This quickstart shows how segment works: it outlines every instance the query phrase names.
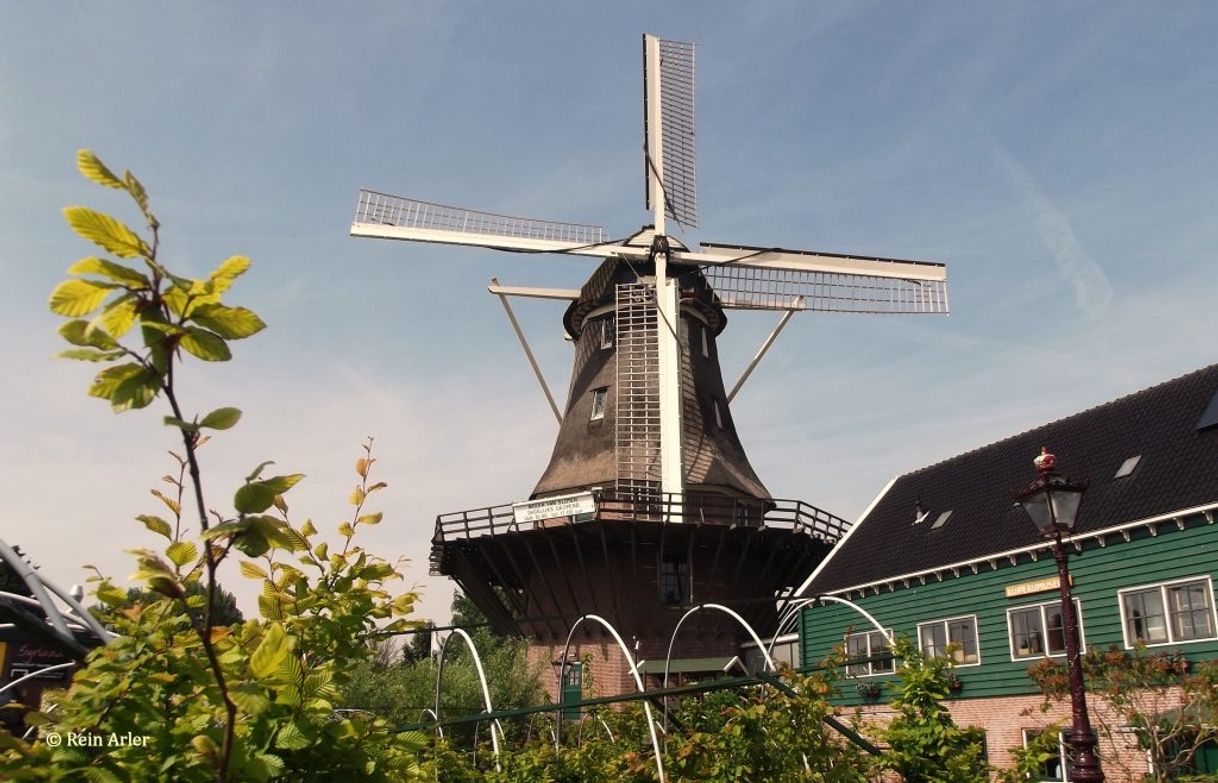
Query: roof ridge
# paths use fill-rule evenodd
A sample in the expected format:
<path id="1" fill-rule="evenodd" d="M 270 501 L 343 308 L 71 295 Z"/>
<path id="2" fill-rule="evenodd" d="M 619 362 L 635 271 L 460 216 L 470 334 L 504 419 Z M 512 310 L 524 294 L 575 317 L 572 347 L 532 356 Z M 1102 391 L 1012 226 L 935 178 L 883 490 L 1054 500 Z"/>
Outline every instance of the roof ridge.
<path id="1" fill-rule="evenodd" d="M 1131 400 L 1208 372 L 1218 371 L 1218 362 L 1180 375 L 1076 412 L 1018 432 L 957 454 L 900 475 L 902 479 L 930 471 L 943 465 L 987 450 L 999 445 L 1024 437 L 1032 432 L 1049 428 L 1093 413 L 1099 410 L 1125 404 Z"/>

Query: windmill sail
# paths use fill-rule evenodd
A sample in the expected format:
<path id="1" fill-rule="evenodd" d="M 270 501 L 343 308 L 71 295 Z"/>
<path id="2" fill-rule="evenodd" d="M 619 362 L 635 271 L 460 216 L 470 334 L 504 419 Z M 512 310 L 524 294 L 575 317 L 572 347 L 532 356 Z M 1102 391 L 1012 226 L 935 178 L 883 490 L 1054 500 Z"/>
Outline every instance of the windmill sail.
<path id="1" fill-rule="evenodd" d="M 651 36 L 644 36 L 644 128 L 646 156 L 644 162 L 644 175 L 647 210 L 655 209 L 657 202 L 664 204 L 664 212 L 685 228 L 698 227 L 694 80 L 694 44 L 658 39 L 659 68 L 648 69 L 647 42 Z M 655 182 L 652 173 L 658 174 L 660 192 L 654 194 Z M 649 102 L 659 99 L 659 112 L 654 112 Z"/>
<path id="2" fill-rule="evenodd" d="M 443 205 L 381 193 L 364 189 L 360 191 L 350 234 L 358 236 L 480 246 L 501 249 L 543 252 L 560 252 L 597 245 L 606 241 L 606 231 L 602 226 L 522 218 Z"/>

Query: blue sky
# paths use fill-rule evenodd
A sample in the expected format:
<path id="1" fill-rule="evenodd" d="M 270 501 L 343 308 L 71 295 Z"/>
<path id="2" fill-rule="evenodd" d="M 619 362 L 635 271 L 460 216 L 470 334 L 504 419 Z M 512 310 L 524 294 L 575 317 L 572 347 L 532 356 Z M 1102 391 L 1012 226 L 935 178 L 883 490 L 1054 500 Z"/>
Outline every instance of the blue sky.
<path id="1" fill-rule="evenodd" d="M 1218 55 L 1211 43 L 1218 12 L 1211 4 L 815 3 L 365 3 L 0 4 L 0 272 L 4 282 L 0 536 L 24 547 L 53 579 L 71 584 L 86 561 L 122 578 L 133 570 L 123 549 L 151 543 L 132 516 L 156 511 L 148 490 L 170 466 L 163 452 L 175 445 L 157 410 L 115 416 L 84 393 L 93 367 L 50 359 L 59 348 L 45 298 L 73 260 L 93 252 L 62 224 L 61 207 L 79 202 L 134 219 L 116 194 L 85 183 L 74 171 L 75 150 L 90 146 L 112 167 L 133 169 L 151 191 L 169 264 L 200 275 L 234 252 L 255 260 L 232 299 L 258 311 L 271 327 L 238 349 L 232 364 L 185 374 L 185 405 L 194 410 L 237 404 L 247 417 L 205 449 L 210 504 L 224 508 L 241 475 L 266 458 L 310 477 L 288 496 L 295 513 L 332 526 L 341 520 L 361 439 L 377 436 L 387 520 L 367 538 L 374 551 L 409 557 L 408 582 L 425 588 L 425 613 L 443 615 L 451 586 L 426 577 L 426 549 L 435 514 L 525 498 L 547 462 L 556 427 L 486 283 L 576 287 L 592 269 L 589 261 L 351 239 L 346 234 L 359 186 L 508 214 L 604 224 L 612 237 L 627 235 L 649 219 L 642 206 L 640 40 L 643 31 L 697 43 L 701 230 L 680 238 L 925 259 L 949 264 L 951 317 L 797 316 L 732 408 L 753 465 L 776 497 L 799 498 L 854 519 L 891 477 L 1213 362 L 1218 331 L 1218 177 Z M 571 348 L 560 339 L 560 306 L 534 302 L 517 308 L 554 388 L 565 391 Z M 775 321 L 771 316 L 734 314 L 721 347 L 730 384 Z"/>

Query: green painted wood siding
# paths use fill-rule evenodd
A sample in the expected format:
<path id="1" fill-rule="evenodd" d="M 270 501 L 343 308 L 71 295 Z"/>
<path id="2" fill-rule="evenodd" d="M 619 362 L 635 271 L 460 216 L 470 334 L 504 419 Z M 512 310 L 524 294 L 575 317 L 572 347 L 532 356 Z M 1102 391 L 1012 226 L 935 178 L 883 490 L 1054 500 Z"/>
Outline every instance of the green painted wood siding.
<path id="1" fill-rule="evenodd" d="M 928 575 L 925 586 L 912 579 L 908 588 L 899 583 L 891 593 L 885 585 L 861 598 L 855 593 L 842 596 L 860 605 L 896 633 L 916 640 L 918 623 L 975 614 L 979 637 L 980 664 L 955 669 L 964 684 L 959 699 L 1037 693 L 1025 670 L 1037 659 L 1011 660 L 1007 620 L 1007 609 L 1058 600 L 1057 590 L 1007 599 L 1004 587 L 1057 575 L 1051 552 L 1045 551 L 1036 562 L 1021 554 L 1015 566 L 1001 558 L 995 571 L 985 562 L 974 575 L 970 568 L 961 569 L 959 578 L 947 572 L 941 581 Z M 1208 576 L 1212 588 L 1218 571 L 1218 527 L 1199 516 L 1188 519 L 1184 531 L 1172 523 L 1160 524 L 1154 536 L 1144 527 L 1131 531 L 1128 543 L 1120 534 L 1108 535 L 1106 548 L 1090 540 L 1081 555 L 1071 549 L 1070 567 L 1074 585 L 1074 594 L 1081 606 L 1083 637 L 1087 649 L 1124 644 L 1118 590 L 1196 576 Z M 865 631 L 871 626 L 850 608 L 827 603 L 804 611 L 800 627 L 804 664 L 821 661 L 848 630 Z M 1163 645 L 1162 649 L 1178 650 L 1195 659 L 1218 659 L 1218 640 Z M 859 702 L 854 686 L 843 681 L 843 701 Z M 894 678 L 884 675 L 859 679 L 883 682 Z M 882 701 L 892 697 L 892 688 L 883 688 Z"/>

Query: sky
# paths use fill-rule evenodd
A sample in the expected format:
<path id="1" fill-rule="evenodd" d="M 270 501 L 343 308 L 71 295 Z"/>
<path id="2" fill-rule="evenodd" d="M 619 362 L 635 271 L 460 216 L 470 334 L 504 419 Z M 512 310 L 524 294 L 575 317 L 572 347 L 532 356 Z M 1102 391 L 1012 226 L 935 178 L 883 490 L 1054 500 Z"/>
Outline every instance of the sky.
<path id="1" fill-rule="evenodd" d="M 52 358 L 62 348 L 46 298 L 74 261 L 94 252 L 63 223 L 61 208 L 79 203 L 137 221 L 121 195 L 86 182 L 75 171 L 75 151 L 90 147 L 113 169 L 129 168 L 145 183 L 162 224 L 162 257 L 169 267 L 200 277 L 231 254 L 250 255 L 254 265 L 227 297 L 260 313 L 269 328 L 238 344 L 228 365 L 189 363 L 178 384 L 188 412 L 234 404 L 246 413 L 237 427 L 214 438 L 202 452 L 208 506 L 226 511 L 243 476 L 264 459 L 308 477 L 287 496 L 294 518 L 331 531 L 344 519 L 363 439 L 374 436 L 384 521 L 363 538 L 370 551 L 409 559 L 404 587 L 423 591 L 419 615 L 445 620 L 453 584 L 426 574 L 435 515 L 525 499 L 545 468 L 558 429 L 487 283 L 577 288 L 594 267 L 591 260 L 350 238 L 347 234 L 359 187 L 512 215 L 600 224 L 618 238 L 650 221 L 642 203 L 641 33 L 696 43 L 700 228 L 677 238 L 938 261 L 948 264 L 951 316 L 797 315 L 733 404 L 732 416 L 755 469 L 775 497 L 799 499 L 854 520 L 893 477 L 1215 362 L 1218 328 L 1218 144 L 1218 52 L 1211 43 L 1218 7 L 1208 3 L 788 2 L 549 3 L 445 2 L 156 3 L 131 1 L 106 4 L 0 2 L 0 336 L 0 538 L 22 547 L 47 577 L 65 586 L 84 580 L 88 563 L 124 582 L 135 567 L 128 550 L 157 542 L 133 517 L 161 511 L 149 492 L 170 469 L 176 433 L 161 424 L 164 406 L 116 415 L 85 392 L 96 366 Z M 572 347 L 561 339 L 561 304 L 518 301 L 515 307 L 553 389 L 566 392 Z M 774 314 L 732 313 L 719 347 L 730 386 L 776 321 Z M 223 581 L 250 613 L 257 589 L 230 569 Z"/>

